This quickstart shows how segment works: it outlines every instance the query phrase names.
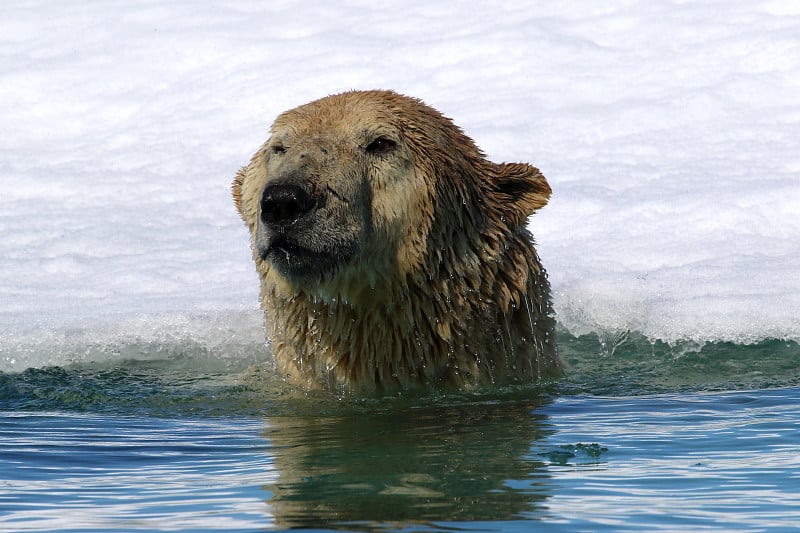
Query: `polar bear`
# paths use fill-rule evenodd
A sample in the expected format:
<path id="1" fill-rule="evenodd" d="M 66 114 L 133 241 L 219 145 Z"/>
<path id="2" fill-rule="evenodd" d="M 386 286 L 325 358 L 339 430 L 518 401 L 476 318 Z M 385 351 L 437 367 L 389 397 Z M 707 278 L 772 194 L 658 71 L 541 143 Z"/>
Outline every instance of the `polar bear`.
<path id="1" fill-rule="evenodd" d="M 236 207 L 249 229 L 270 345 L 279 372 L 293 385 L 342 391 L 381 392 L 412 388 L 467 387 L 537 381 L 557 375 L 562 368 L 557 355 L 548 280 L 526 226 L 529 215 L 546 205 L 552 190 L 538 169 L 524 163 L 492 163 L 452 121 L 417 99 L 389 91 L 350 91 L 323 98 L 280 114 L 274 122 L 269 138 L 235 177 L 232 188 Z"/>

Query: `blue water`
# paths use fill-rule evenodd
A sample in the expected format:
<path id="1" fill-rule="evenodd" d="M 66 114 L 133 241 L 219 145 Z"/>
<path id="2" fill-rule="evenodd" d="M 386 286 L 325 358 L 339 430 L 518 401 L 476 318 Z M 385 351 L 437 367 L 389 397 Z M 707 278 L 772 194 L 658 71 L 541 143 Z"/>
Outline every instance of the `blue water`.
<path id="1" fill-rule="evenodd" d="M 192 352 L 161 360 L 104 362 L 0 374 L 0 531 L 256 531 L 288 528 L 359 531 L 793 531 L 800 525 L 800 346 L 774 340 L 751 346 L 719 344 L 702 347 L 667 347 L 632 336 L 611 343 L 562 335 L 562 352 L 571 370 L 559 382 L 545 386 L 415 397 L 341 398 L 322 393 L 306 394 L 288 389 L 267 370 L 242 367 L 223 371 L 192 362 Z"/>

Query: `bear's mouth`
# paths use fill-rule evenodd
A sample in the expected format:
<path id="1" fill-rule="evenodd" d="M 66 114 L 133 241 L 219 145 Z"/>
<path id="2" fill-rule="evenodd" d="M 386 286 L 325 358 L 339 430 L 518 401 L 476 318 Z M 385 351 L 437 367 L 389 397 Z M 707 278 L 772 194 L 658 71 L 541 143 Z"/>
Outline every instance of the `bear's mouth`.
<path id="1" fill-rule="evenodd" d="M 261 247 L 260 254 L 262 260 L 266 260 L 275 263 L 280 263 L 289 264 L 299 262 L 306 258 L 310 258 L 321 254 L 290 240 L 285 235 L 279 235 L 272 238 L 266 247 Z"/>
<path id="2" fill-rule="evenodd" d="M 279 272 L 288 277 L 306 277 L 314 275 L 320 275 L 333 269 L 339 261 L 336 257 L 325 251 L 318 251 L 299 244 L 286 236 L 278 234 L 272 237 L 267 246 L 260 249 L 259 254 L 262 260 L 270 262 Z"/>

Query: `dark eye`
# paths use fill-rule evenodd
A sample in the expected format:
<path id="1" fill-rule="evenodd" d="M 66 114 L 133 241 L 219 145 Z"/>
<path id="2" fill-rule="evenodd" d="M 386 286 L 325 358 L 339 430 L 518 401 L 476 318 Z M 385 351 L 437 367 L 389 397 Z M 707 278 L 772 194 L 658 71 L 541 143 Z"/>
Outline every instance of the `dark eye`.
<path id="1" fill-rule="evenodd" d="M 394 141 L 385 137 L 379 137 L 374 140 L 366 147 L 366 151 L 371 154 L 376 155 L 380 155 L 385 154 L 391 151 L 396 147 L 397 143 Z"/>
<path id="2" fill-rule="evenodd" d="M 277 144 L 272 146 L 271 150 L 273 154 L 277 154 L 279 155 L 285 153 L 286 149 L 282 144 Z"/>

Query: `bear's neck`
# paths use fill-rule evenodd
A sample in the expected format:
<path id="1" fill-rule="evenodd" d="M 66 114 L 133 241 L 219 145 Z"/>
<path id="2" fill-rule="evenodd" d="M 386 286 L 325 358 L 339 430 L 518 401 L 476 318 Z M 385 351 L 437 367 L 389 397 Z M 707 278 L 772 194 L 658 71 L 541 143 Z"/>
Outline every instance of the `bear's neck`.
<path id="1" fill-rule="evenodd" d="M 296 383 L 298 376 L 302 385 L 321 387 L 334 390 L 351 388 L 354 383 L 367 390 L 405 389 L 447 382 L 457 386 L 469 385 L 476 376 L 474 352 L 466 344 L 467 335 L 462 331 L 466 326 L 473 329 L 486 327 L 490 316 L 481 316 L 480 309 L 492 307 L 490 301 L 465 297 L 470 287 L 460 285 L 455 279 L 433 280 L 421 275 L 419 280 L 411 277 L 402 284 L 393 283 L 391 288 L 366 286 L 363 291 L 350 293 L 348 297 L 310 294 L 302 290 L 286 298 L 276 291 L 267 291 L 265 307 L 272 312 L 267 318 L 269 334 L 273 353 L 280 372 Z"/>

